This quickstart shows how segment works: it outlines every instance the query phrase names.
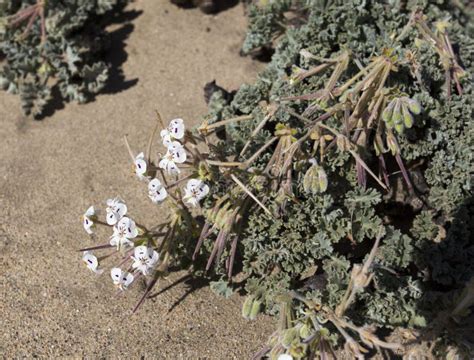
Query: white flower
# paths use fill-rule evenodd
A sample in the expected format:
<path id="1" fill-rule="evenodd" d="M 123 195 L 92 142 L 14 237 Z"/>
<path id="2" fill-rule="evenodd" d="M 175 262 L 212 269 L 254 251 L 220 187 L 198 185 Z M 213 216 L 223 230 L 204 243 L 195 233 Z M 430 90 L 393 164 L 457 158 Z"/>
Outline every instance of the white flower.
<path id="1" fill-rule="evenodd" d="M 143 275 L 149 275 L 153 269 L 157 264 L 159 259 L 159 255 L 158 252 L 149 247 L 143 246 L 137 246 L 134 250 L 134 256 L 131 258 L 135 261 L 131 266 L 137 271 L 142 272 Z"/>
<path id="2" fill-rule="evenodd" d="M 185 194 L 183 198 L 184 201 L 193 206 L 197 206 L 200 201 L 209 193 L 209 186 L 202 181 L 198 179 L 192 179 L 188 181 L 188 182 L 184 190 Z"/>
<path id="3" fill-rule="evenodd" d="M 115 246 L 119 249 L 123 247 L 133 246 L 131 239 L 135 238 L 138 234 L 138 230 L 134 221 L 127 217 L 122 217 L 118 223 L 114 226 L 113 233 L 110 240 L 110 245 Z"/>
<path id="4" fill-rule="evenodd" d="M 153 203 L 157 203 L 164 200 L 167 196 L 167 192 L 166 190 L 159 180 L 155 178 L 155 179 L 151 180 L 148 185 L 148 195 L 150 199 L 151 199 Z"/>
<path id="5" fill-rule="evenodd" d="M 167 172 L 173 174 L 181 173 L 176 164 L 180 164 L 185 162 L 187 157 L 186 152 L 183 146 L 178 141 L 173 141 L 169 146 L 167 152 L 160 162 L 159 167 L 163 169 Z"/>
<path id="6" fill-rule="evenodd" d="M 99 266 L 97 257 L 92 254 L 91 252 L 87 251 L 86 250 L 83 254 L 82 260 L 86 263 L 87 267 L 92 271 L 97 274 L 101 274 L 103 271 L 103 269 L 98 269 L 98 265 Z"/>
<path id="7" fill-rule="evenodd" d="M 111 225 L 115 225 L 127 212 L 127 207 L 123 201 L 119 198 L 118 197 L 114 199 L 107 199 L 106 218 L 107 224 Z"/>
<path id="8" fill-rule="evenodd" d="M 293 360 L 293 357 L 291 355 L 287 354 L 280 354 L 277 359 L 278 360 Z"/>
<path id="9" fill-rule="evenodd" d="M 121 290 L 126 290 L 131 283 L 133 282 L 134 278 L 132 274 L 125 271 L 123 271 L 119 268 L 112 268 L 111 271 L 111 276 L 114 284 L 118 286 Z"/>
<path id="10" fill-rule="evenodd" d="M 96 215 L 96 214 L 95 210 L 93 206 L 90 206 L 84 214 L 83 217 L 83 226 L 85 230 L 88 234 L 92 234 L 93 233 L 92 228 L 94 224 L 93 219 L 95 219 Z"/>
<path id="11" fill-rule="evenodd" d="M 147 177 L 145 175 L 147 171 L 147 164 L 143 151 L 136 156 L 134 161 L 135 167 L 135 172 L 138 177 L 141 180 Z"/>
<path id="12" fill-rule="evenodd" d="M 160 134 L 162 138 L 163 142 L 163 143 L 167 148 L 171 144 L 173 139 L 182 139 L 184 136 L 185 131 L 185 127 L 183 121 L 183 119 L 179 118 L 175 119 L 174 119 L 169 123 L 168 128 L 161 131 Z"/>

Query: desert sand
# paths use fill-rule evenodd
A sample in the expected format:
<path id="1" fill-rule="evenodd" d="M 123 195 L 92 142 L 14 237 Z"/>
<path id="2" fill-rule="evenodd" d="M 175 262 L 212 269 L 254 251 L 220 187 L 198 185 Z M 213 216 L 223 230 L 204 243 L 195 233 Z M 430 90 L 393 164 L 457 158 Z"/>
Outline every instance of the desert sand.
<path id="1" fill-rule="evenodd" d="M 0 92 L 0 125 L 0 353 L 3 358 L 44 357 L 199 359 L 246 359 L 259 349 L 272 330 L 272 320 L 262 315 L 254 322 L 245 321 L 240 315 L 242 298 L 235 294 L 227 300 L 214 294 L 206 287 L 190 292 L 189 284 L 181 283 L 144 304 L 137 314 L 130 316 L 130 310 L 142 292 L 138 285 L 123 297 L 114 297 L 115 292 L 108 273 L 96 278 L 82 263 L 79 248 L 107 242 L 105 232 L 95 239 L 89 238 L 82 228 L 81 216 L 90 204 L 105 208 L 105 200 L 119 195 L 128 203 L 130 214 L 139 222 L 150 225 L 158 223 L 166 211 L 147 200 L 144 185 L 133 176 L 129 157 L 122 138 L 127 133 L 134 151 L 144 150 L 147 136 L 154 123 L 154 109 L 159 109 L 166 120 L 180 116 L 190 125 L 195 125 L 206 112 L 202 88 L 208 81 L 215 80 L 226 89 L 236 89 L 242 83 L 252 81 L 263 65 L 238 55 L 246 26 L 242 7 L 238 5 L 215 16 L 205 15 L 198 10 L 180 9 L 164 0 L 139 0 L 127 7 L 126 20 L 111 27 L 113 44 L 108 58 L 118 67 L 112 71 L 111 85 L 93 101 L 85 105 L 69 104 L 57 107 L 41 122 L 21 116 L 19 98 Z M 174 273 L 160 287 L 167 287 L 184 273 Z"/>

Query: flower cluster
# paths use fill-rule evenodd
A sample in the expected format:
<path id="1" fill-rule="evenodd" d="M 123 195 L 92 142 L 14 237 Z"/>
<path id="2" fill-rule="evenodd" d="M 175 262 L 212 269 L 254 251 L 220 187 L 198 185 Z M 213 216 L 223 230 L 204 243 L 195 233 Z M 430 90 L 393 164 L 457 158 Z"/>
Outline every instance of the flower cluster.
<path id="1" fill-rule="evenodd" d="M 151 147 L 156 129 L 150 139 L 147 151 L 134 155 L 126 139 L 126 144 L 134 164 L 134 171 L 139 180 L 147 182 L 148 196 L 151 201 L 156 204 L 160 203 L 167 199 L 174 204 L 173 209 L 178 209 L 173 220 L 169 224 L 169 231 L 150 230 L 131 219 L 128 214 L 128 208 L 124 201 L 118 197 L 107 200 L 104 221 L 99 219 L 97 210 L 91 205 L 83 215 L 83 226 L 88 235 L 93 235 L 96 225 L 112 227 L 112 233 L 108 243 L 84 249 L 82 260 L 91 271 L 97 274 L 101 274 L 105 271 L 99 264 L 103 259 L 115 257 L 119 259 L 110 269 L 110 275 L 115 286 L 121 291 L 128 289 L 132 283 L 141 276 L 150 279 L 148 292 L 156 282 L 157 276 L 161 271 L 165 272 L 168 265 L 170 249 L 178 220 L 180 211 L 188 211 L 185 204 L 195 208 L 209 194 L 210 188 L 200 178 L 195 178 L 193 173 L 179 179 L 180 170 L 178 166 L 184 163 L 188 157 L 184 146 L 186 130 L 182 119 L 174 119 L 160 132 L 162 145 L 167 149 L 164 156 L 160 155 L 156 162 L 151 161 L 150 156 Z M 98 258 L 92 250 L 112 249 L 114 251 Z M 177 185 L 187 180 L 186 184 L 182 190 Z M 146 293 L 137 306 L 145 299 Z"/>
<path id="2" fill-rule="evenodd" d="M 113 252 L 101 257 L 104 259 L 109 257 L 116 256 L 120 258 L 120 264 L 112 268 L 110 273 L 114 284 L 121 290 L 126 290 L 137 276 L 137 274 L 148 276 L 152 275 L 154 270 L 159 262 L 159 254 L 152 246 L 138 245 L 146 242 L 145 229 L 140 229 L 132 219 L 126 216 L 128 209 L 123 200 L 117 197 L 117 198 L 107 200 L 105 222 L 100 220 L 94 207 L 89 207 L 83 216 L 83 227 L 88 234 L 92 235 L 96 224 L 112 227 L 113 231 L 108 244 L 105 244 L 83 250 L 83 254 L 82 259 L 90 270 L 97 274 L 102 274 L 105 269 L 99 268 L 99 258 L 96 257 L 91 250 L 115 248 Z M 128 270 L 122 270 L 120 267 L 128 264 L 129 262 Z"/>
<path id="3" fill-rule="evenodd" d="M 135 158 L 130 151 L 134 164 L 135 175 L 140 179 L 148 181 L 148 196 L 153 203 L 157 204 L 163 202 L 169 195 L 167 190 L 165 175 L 178 176 L 181 172 L 179 166 L 185 163 L 188 157 L 184 144 L 180 142 L 185 140 L 186 131 L 183 119 L 177 118 L 170 121 L 169 125 L 160 132 L 162 144 L 166 149 L 166 153 L 159 157 L 158 168 L 148 159 L 144 152 L 140 152 Z M 209 186 L 199 179 L 190 179 L 184 189 L 184 194 L 183 201 L 194 207 L 198 206 L 199 202 L 209 193 Z M 165 181 L 162 181 L 155 176 L 161 174 Z"/>

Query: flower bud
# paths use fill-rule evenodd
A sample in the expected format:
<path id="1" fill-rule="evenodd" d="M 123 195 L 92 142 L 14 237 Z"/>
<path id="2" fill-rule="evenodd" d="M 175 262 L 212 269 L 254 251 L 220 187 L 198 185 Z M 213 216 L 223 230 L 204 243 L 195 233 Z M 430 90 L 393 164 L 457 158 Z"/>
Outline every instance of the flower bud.
<path id="1" fill-rule="evenodd" d="M 323 192 L 327 190 L 328 182 L 327 175 L 323 168 L 318 165 L 315 159 L 310 159 L 309 161 L 312 165 L 307 171 L 303 179 L 303 187 L 305 192 L 314 194 L 319 192 Z"/>
<path id="2" fill-rule="evenodd" d="M 396 99 L 392 100 L 384 110 L 382 113 L 382 118 L 386 123 L 391 122 L 393 112 L 395 104 L 395 100 Z"/>
<path id="3" fill-rule="evenodd" d="M 249 316 L 250 321 L 251 320 L 255 320 L 257 316 L 260 312 L 261 306 L 261 301 L 257 300 L 254 300 L 252 304 Z"/>
<path id="4" fill-rule="evenodd" d="M 409 109 L 411 113 L 417 115 L 421 113 L 421 106 L 418 101 L 417 101 L 413 99 L 408 99 L 407 102 L 408 109 Z"/>
<path id="5" fill-rule="evenodd" d="M 342 151 L 346 151 L 350 149 L 350 143 L 346 137 L 344 135 L 340 134 L 338 134 L 336 140 L 336 144 L 339 150 Z"/>
<path id="6" fill-rule="evenodd" d="M 394 126 L 395 130 L 400 134 L 403 133 L 404 127 L 402 123 L 396 123 Z"/>
<path id="7" fill-rule="evenodd" d="M 391 120 L 392 120 L 395 125 L 397 124 L 401 124 L 403 120 L 402 121 L 401 102 L 398 98 L 397 100 L 396 98 L 394 108 Z"/>
<path id="8" fill-rule="evenodd" d="M 307 171 L 304 176 L 303 181 L 303 187 L 306 193 L 317 193 L 319 190 L 319 183 L 317 171 L 318 166 L 316 165 L 312 165 Z"/>
<path id="9" fill-rule="evenodd" d="M 306 339 L 312 335 L 311 326 L 310 326 L 307 324 L 303 324 L 299 330 L 299 334 L 302 339 Z"/>
<path id="10" fill-rule="evenodd" d="M 253 296 L 248 296 L 245 300 L 242 307 L 242 315 L 245 319 L 249 319 L 252 306 L 253 302 Z"/>
<path id="11" fill-rule="evenodd" d="M 325 192 L 327 190 L 328 182 L 327 175 L 323 168 L 319 167 L 318 172 L 319 191 L 321 192 Z"/>
<path id="12" fill-rule="evenodd" d="M 404 123 L 405 127 L 410 128 L 413 126 L 413 117 L 408 108 L 408 105 L 405 103 L 402 104 L 402 108 Z"/>

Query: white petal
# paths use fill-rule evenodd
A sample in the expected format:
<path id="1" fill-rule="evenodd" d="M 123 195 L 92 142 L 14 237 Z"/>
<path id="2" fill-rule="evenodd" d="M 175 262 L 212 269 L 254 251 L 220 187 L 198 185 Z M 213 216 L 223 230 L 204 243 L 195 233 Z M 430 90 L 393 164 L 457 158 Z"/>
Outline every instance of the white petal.
<path id="1" fill-rule="evenodd" d="M 156 197 L 155 197 L 157 201 L 161 201 L 165 199 L 167 196 L 167 192 L 165 188 L 161 188 L 161 189 L 156 191 Z"/>
<path id="2" fill-rule="evenodd" d="M 204 197 L 208 195 L 210 189 L 208 185 L 203 183 L 199 189 L 200 191 L 198 196 L 199 200 L 203 199 Z"/>
<path id="3" fill-rule="evenodd" d="M 117 216 L 114 211 L 110 208 L 107 208 L 106 211 L 106 221 L 108 225 L 115 225 L 117 222 L 118 221 Z"/>
<path id="4" fill-rule="evenodd" d="M 176 139 L 182 139 L 184 135 L 185 131 L 185 127 L 183 121 L 183 119 L 179 118 L 171 120 L 171 121 L 168 129 L 171 134 L 172 137 Z"/>
<path id="5" fill-rule="evenodd" d="M 111 277 L 115 285 L 116 284 L 120 284 L 121 282 L 122 274 L 122 270 L 119 268 L 112 268 L 111 271 Z"/>
<path id="6" fill-rule="evenodd" d="M 127 217 L 123 217 L 119 222 L 116 227 L 120 230 L 124 230 L 125 232 L 125 237 L 129 239 L 136 237 L 138 234 L 138 230 L 134 221 L 131 219 Z"/>
<path id="7" fill-rule="evenodd" d="M 126 289 L 133 281 L 134 279 L 134 277 L 131 273 L 125 272 L 123 272 L 121 282 Z"/>
<path id="8" fill-rule="evenodd" d="M 148 184 L 148 188 L 151 192 L 151 190 L 156 190 L 162 187 L 161 183 L 158 178 L 153 178 Z"/>
<path id="9" fill-rule="evenodd" d="M 85 216 L 90 217 L 95 215 L 95 211 L 94 206 L 90 206 L 86 211 L 84 215 Z"/>
<path id="10" fill-rule="evenodd" d="M 168 159 L 164 158 L 159 162 L 159 166 L 162 170 L 163 169 L 167 171 L 168 164 L 170 161 Z"/>
<path id="11" fill-rule="evenodd" d="M 173 174 L 179 174 L 180 172 L 179 168 L 178 168 L 174 162 L 169 160 L 166 157 L 162 159 L 159 164 L 159 167 L 163 169 L 168 173 Z"/>
<path id="12" fill-rule="evenodd" d="M 173 152 L 184 147 L 183 146 L 179 141 L 172 141 L 167 147 L 169 152 Z"/>
<path id="13" fill-rule="evenodd" d="M 185 187 L 184 190 L 184 198 L 186 198 L 193 197 L 194 195 L 193 189 L 191 189 L 187 187 Z"/>
<path id="14" fill-rule="evenodd" d="M 187 203 L 194 207 L 196 207 L 198 204 L 198 200 L 194 197 L 192 196 L 184 200 L 187 202 Z"/>
<path id="15" fill-rule="evenodd" d="M 94 224 L 87 216 L 84 216 L 83 221 L 83 226 L 85 230 L 88 234 L 92 234 L 94 232 L 91 229 Z"/>
<path id="16" fill-rule="evenodd" d="M 151 255 L 149 255 L 150 263 L 152 265 L 154 265 L 158 263 L 159 259 L 159 253 L 157 251 L 153 250 L 152 251 Z"/>
<path id="17" fill-rule="evenodd" d="M 135 247 L 134 252 L 134 257 L 138 259 L 146 255 L 147 253 L 147 247 L 143 245 Z"/>
<path id="18" fill-rule="evenodd" d="M 112 236 L 110 239 L 110 242 L 109 242 L 111 246 L 119 246 L 120 242 L 120 237 L 116 236 Z"/>
<path id="19" fill-rule="evenodd" d="M 95 271 L 98 267 L 98 261 L 96 255 L 95 257 L 92 253 L 85 251 L 87 252 L 84 252 L 82 259 L 90 270 Z"/>
<path id="20" fill-rule="evenodd" d="M 190 179 L 187 183 L 186 188 L 190 190 L 197 188 L 202 184 L 202 181 L 198 179 Z"/>
<path id="21" fill-rule="evenodd" d="M 157 190 L 150 190 L 148 195 L 150 199 L 151 199 L 153 203 L 157 203 L 162 201 L 167 197 L 167 193 L 166 189 L 162 187 L 161 189 Z"/>
<path id="22" fill-rule="evenodd" d="M 167 137 L 171 136 L 170 135 L 169 131 L 167 129 L 163 129 L 162 131 L 161 129 L 160 135 L 162 138 Z"/>
<path id="23" fill-rule="evenodd" d="M 172 156 L 173 162 L 180 164 L 185 162 L 187 157 L 186 152 L 183 147 L 180 147 L 173 150 L 172 151 Z"/>
<path id="24" fill-rule="evenodd" d="M 126 215 L 127 211 L 127 207 L 124 203 L 120 202 L 116 203 L 116 204 L 113 209 L 116 214 L 117 214 L 119 219 Z"/>
<path id="25" fill-rule="evenodd" d="M 280 354 L 277 359 L 278 360 L 293 360 L 293 357 L 291 355 L 287 354 Z"/>
<path id="26" fill-rule="evenodd" d="M 167 169 L 168 173 L 173 174 L 179 174 L 180 172 L 179 168 L 177 166 L 174 162 L 170 162 L 168 165 Z"/>
<path id="27" fill-rule="evenodd" d="M 143 159 L 136 159 L 135 162 L 135 171 L 138 176 L 141 177 L 147 172 L 147 164 L 145 160 Z"/>

